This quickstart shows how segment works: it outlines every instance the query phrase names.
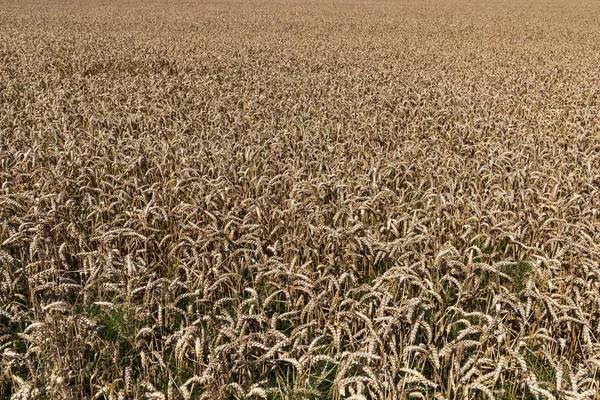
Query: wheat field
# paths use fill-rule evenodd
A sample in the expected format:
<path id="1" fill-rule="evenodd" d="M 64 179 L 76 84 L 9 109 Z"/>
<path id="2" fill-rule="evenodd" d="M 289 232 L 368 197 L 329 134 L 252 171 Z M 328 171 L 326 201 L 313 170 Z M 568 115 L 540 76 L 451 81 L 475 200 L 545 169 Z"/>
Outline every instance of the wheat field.
<path id="1" fill-rule="evenodd" d="M 424 1 L 390 0 L 41 1 L 0 1 L 0 399 L 385 399 L 600 399 L 600 2 L 589 0 Z"/>

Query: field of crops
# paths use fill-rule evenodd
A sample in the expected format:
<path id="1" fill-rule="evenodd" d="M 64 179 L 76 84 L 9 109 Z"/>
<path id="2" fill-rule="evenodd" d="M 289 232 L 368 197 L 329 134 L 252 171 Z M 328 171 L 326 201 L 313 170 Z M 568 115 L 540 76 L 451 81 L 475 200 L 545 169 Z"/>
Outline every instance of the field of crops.
<path id="1" fill-rule="evenodd" d="M 597 1 L 333 0 L 99 1 L 0 1 L 0 399 L 40 399 L 600 399 L 600 5 Z"/>

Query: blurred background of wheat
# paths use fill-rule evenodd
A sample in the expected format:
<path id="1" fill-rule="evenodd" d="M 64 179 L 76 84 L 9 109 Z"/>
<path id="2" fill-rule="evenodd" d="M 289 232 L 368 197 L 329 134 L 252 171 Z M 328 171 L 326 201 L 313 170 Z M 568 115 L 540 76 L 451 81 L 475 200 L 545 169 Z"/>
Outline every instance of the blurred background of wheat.
<path id="1" fill-rule="evenodd" d="M 594 399 L 600 390 L 600 4 L 595 1 L 416 2 L 398 1 L 164 1 L 2 2 L 0 9 L 0 398 L 29 399 Z"/>

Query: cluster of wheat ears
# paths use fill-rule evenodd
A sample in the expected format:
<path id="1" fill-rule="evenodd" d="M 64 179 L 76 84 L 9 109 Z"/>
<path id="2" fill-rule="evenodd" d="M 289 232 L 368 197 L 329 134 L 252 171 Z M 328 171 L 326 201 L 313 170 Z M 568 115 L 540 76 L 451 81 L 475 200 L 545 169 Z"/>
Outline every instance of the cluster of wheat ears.
<path id="1" fill-rule="evenodd" d="M 599 399 L 600 382 L 600 4 L 589 1 L 573 6 L 565 0 L 452 2 L 294 0 L 192 2 L 168 1 L 3 2 L 0 8 L 0 398 L 23 399 Z"/>

